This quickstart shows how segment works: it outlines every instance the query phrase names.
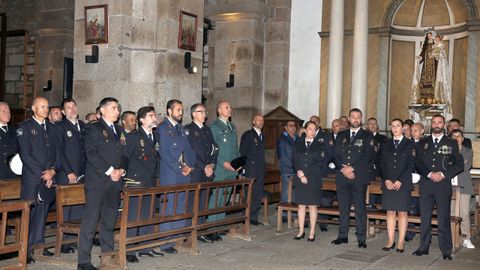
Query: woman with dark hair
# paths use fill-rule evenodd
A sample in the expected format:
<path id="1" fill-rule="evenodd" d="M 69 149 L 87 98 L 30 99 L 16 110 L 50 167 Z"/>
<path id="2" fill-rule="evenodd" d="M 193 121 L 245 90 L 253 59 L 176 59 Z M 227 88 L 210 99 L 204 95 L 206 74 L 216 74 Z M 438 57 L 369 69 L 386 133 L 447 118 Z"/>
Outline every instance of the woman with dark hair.
<path id="1" fill-rule="evenodd" d="M 404 241 L 408 223 L 408 215 L 412 186 L 412 181 L 411 177 L 415 164 L 415 145 L 413 141 L 405 137 L 402 133 L 403 122 L 399 119 L 393 119 L 390 124 L 391 130 L 393 137 L 384 141 L 381 146 L 380 161 L 380 173 L 383 181 L 382 182 L 383 193 L 382 198 L 382 209 L 387 210 L 387 223 L 388 241 L 386 246 L 381 249 L 384 251 L 389 251 L 395 249 L 395 243 L 394 239 L 395 233 L 396 221 L 398 216 L 398 228 L 399 234 L 398 241 L 397 252 L 404 253 Z"/>
<path id="2" fill-rule="evenodd" d="M 295 190 L 295 201 L 298 205 L 299 232 L 293 239 L 298 240 L 305 238 L 304 226 L 307 206 L 309 210 L 310 228 L 309 236 L 307 241 L 315 241 L 315 229 L 317 218 L 317 205 L 320 205 L 321 199 L 322 176 L 328 172 L 328 163 L 331 158 L 331 152 L 330 147 L 327 141 L 319 140 L 315 140 L 317 126 L 315 122 L 310 121 L 305 124 L 305 136 L 295 142 L 293 150 L 293 162 L 295 174 L 293 182 Z"/>

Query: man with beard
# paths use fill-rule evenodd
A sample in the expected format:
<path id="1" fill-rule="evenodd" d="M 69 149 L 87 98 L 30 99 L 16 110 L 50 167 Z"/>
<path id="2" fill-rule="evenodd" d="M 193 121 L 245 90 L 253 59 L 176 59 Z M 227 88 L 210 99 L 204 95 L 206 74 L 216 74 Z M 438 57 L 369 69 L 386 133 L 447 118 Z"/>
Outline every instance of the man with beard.
<path id="1" fill-rule="evenodd" d="M 76 101 L 72 99 L 67 99 L 62 102 L 63 115 L 64 114 L 66 118 L 56 124 L 56 132 L 59 144 L 58 145 L 61 163 L 59 173 L 55 176 L 56 184 L 63 185 L 75 184 L 78 180 L 83 178 L 85 172 L 86 156 L 84 149 L 84 138 L 83 134 L 85 130 L 85 124 L 78 119 L 78 113 Z M 64 207 L 64 217 L 65 221 L 80 220 L 84 209 L 83 205 Z M 68 245 L 61 246 L 61 253 L 73 253 L 74 251 L 72 247 Z"/>
<path id="2" fill-rule="evenodd" d="M 246 157 L 246 162 L 244 167 L 245 171 L 245 176 L 248 178 L 255 178 L 252 190 L 252 198 L 250 219 L 250 223 L 254 225 L 264 225 L 258 221 L 259 211 L 261 207 L 261 201 L 263 196 L 265 172 L 266 168 L 265 154 L 264 137 L 262 131 L 264 124 L 264 117 L 259 114 L 254 114 L 252 121 L 252 128 L 244 133 L 241 138 L 240 147 L 240 151 L 241 155 Z"/>
<path id="3" fill-rule="evenodd" d="M 84 138 L 85 150 L 87 157 L 87 162 L 85 172 L 85 198 L 86 202 L 80 229 L 78 255 L 78 265 L 77 269 L 82 270 L 98 269 L 91 264 L 91 251 L 96 230 L 98 225 L 102 253 L 114 250 L 114 226 L 117 219 L 118 209 L 120 202 L 120 198 L 123 187 L 123 177 L 126 173 L 125 169 L 127 165 L 125 160 L 122 155 L 126 142 L 125 134 L 122 128 L 115 124 L 119 116 L 119 105 L 117 100 L 112 97 L 108 97 L 101 100 L 100 104 L 101 118 L 96 122 L 87 125 Z"/>
<path id="4" fill-rule="evenodd" d="M 24 122 L 22 122 L 17 130 L 17 135 L 20 157 L 23 162 L 20 199 L 25 200 L 29 200 L 33 201 L 30 213 L 29 233 L 27 262 L 30 263 L 35 261 L 32 257 L 32 246 L 36 244 L 44 243 L 45 229 L 45 224 L 48 211 L 55 198 L 55 190 L 51 187 L 53 183 L 54 177 L 59 168 L 59 154 L 56 147 L 57 143 L 54 125 L 47 120 L 49 108 L 48 107 L 48 100 L 42 97 L 36 97 L 33 101 L 32 110 L 34 114 L 32 118 Z M 45 249 L 42 255 L 51 256 L 54 254 Z"/>
<path id="5" fill-rule="evenodd" d="M 0 179 L 4 180 L 7 179 L 12 179 L 17 177 L 17 175 L 11 171 L 9 164 L 10 159 L 17 154 L 18 150 L 18 144 L 16 136 L 15 129 L 11 126 L 7 124 L 10 122 L 11 116 L 10 109 L 8 103 L 4 102 L 0 102 Z"/>
<path id="6" fill-rule="evenodd" d="M 339 133 L 335 141 L 334 160 L 337 169 L 336 176 L 337 198 L 339 207 L 339 231 L 337 239 L 331 243 L 339 246 L 339 244 L 348 243 L 348 235 L 350 219 L 350 208 L 353 201 L 354 206 L 356 234 L 359 248 L 366 248 L 366 228 L 367 222 L 366 203 L 366 192 L 369 182 L 374 178 L 373 169 L 373 165 L 375 154 L 375 142 L 371 133 L 362 129 L 362 112 L 356 108 L 352 108 L 349 113 L 350 128 Z"/>
<path id="7" fill-rule="evenodd" d="M 55 124 L 63 120 L 63 116 L 61 111 L 62 111 L 61 107 L 57 106 L 51 106 L 49 110 L 48 119 L 52 124 Z"/>
<path id="8" fill-rule="evenodd" d="M 183 105 L 181 101 L 174 99 L 167 101 L 167 116 L 163 122 L 159 125 L 156 131 L 160 142 L 158 152 L 160 159 L 160 186 L 182 184 L 191 183 L 191 173 L 196 161 L 196 156 L 190 145 L 184 129 L 181 123 L 183 116 Z M 168 222 L 160 224 L 160 231 L 171 230 L 185 227 L 188 220 L 179 220 L 177 221 Z M 166 208 L 159 211 L 165 210 L 165 214 L 169 215 L 173 214 L 174 208 L 174 193 L 168 193 Z M 178 202 L 176 209 L 176 213 L 183 213 L 185 204 L 185 193 L 180 193 L 177 198 Z M 161 247 L 166 253 L 177 253 L 173 243 L 167 243 Z"/>
<path id="9" fill-rule="evenodd" d="M 434 205 L 436 205 L 438 221 L 438 234 L 439 246 L 445 260 L 451 260 L 452 244 L 450 218 L 452 188 L 450 179 L 464 170 L 463 158 L 455 141 L 444 134 L 445 118 L 441 115 L 434 115 L 431 120 L 431 125 L 432 135 L 425 138 L 418 145 L 416 167 L 421 177 L 420 184 L 420 203 L 421 219 L 420 230 L 420 247 L 412 254 L 416 256 L 428 255 L 431 238 L 431 222 Z"/>

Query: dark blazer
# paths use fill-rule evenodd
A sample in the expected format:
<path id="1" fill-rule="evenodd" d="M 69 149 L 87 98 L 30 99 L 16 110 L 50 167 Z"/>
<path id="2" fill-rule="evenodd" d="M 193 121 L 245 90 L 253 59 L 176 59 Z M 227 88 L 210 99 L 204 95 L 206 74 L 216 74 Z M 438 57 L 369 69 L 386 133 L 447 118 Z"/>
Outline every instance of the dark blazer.
<path id="1" fill-rule="evenodd" d="M 417 152 L 416 168 L 421 176 L 422 177 L 419 183 L 421 189 L 428 192 L 439 191 L 441 192 L 446 191 L 451 193 L 452 190 L 451 185 L 451 178 L 463 171 L 464 167 L 463 158 L 459 151 L 457 143 L 452 139 L 444 135 L 438 144 L 438 148 L 434 148 L 432 135 L 425 138 L 418 143 Z M 446 178 L 442 181 L 438 182 L 434 182 L 429 179 L 427 175 L 431 172 L 442 172 Z"/>
<path id="2" fill-rule="evenodd" d="M 209 177 L 206 176 L 204 171 L 205 167 L 209 164 L 216 164 L 217 159 L 218 155 L 218 146 L 215 142 L 211 130 L 205 123 L 201 129 L 195 122 L 191 122 L 191 123 L 185 126 L 185 132 L 187 136 L 190 146 L 196 155 L 196 162 L 191 173 L 191 181 L 195 183 L 198 182 L 203 182 L 209 180 L 213 180 L 214 174 Z"/>
<path id="3" fill-rule="evenodd" d="M 118 125 L 114 125 L 117 135 L 116 137 L 104 120 L 100 119 L 99 121 L 90 124 L 86 126 L 84 141 L 87 163 L 85 171 L 85 188 L 88 189 L 107 190 L 113 188 L 120 190 L 123 190 L 123 183 L 122 179 L 117 182 L 112 181 L 109 175 L 104 174 L 112 167 L 115 169 L 121 168 L 126 169 L 127 165 L 127 161 L 122 156 L 123 150 L 126 145 L 126 138 L 122 127 Z"/>
<path id="4" fill-rule="evenodd" d="M 298 177 L 296 173 L 298 170 L 302 170 L 310 184 L 316 187 L 321 188 L 323 182 L 322 177 L 328 173 L 328 164 L 331 159 L 331 152 L 329 148 L 328 142 L 317 143 L 313 142 L 307 149 L 305 139 L 306 138 L 302 137 L 295 142 L 293 150 L 293 161 L 295 173 L 294 174 L 294 185 L 300 183 L 300 179 Z"/>
<path id="5" fill-rule="evenodd" d="M 293 139 L 285 130 L 280 136 L 277 142 L 277 155 L 279 162 L 279 169 L 281 174 L 294 174 L 293 163 L 292 159 L 293 153 L 293 147 L 296 140 L 298 140 L 298 136 L 296 134 Z"/>
<path id="6" fill-rule="evenodd" d="M 10 170 L 9 162 L 13 156 L 15 156 L 18 152 L 18 144 L 15 129 L 8 125 L 8 132 L 6 132 L 0 127 L 0 180 L 8 179 L 12 179 L 17 177 L 19 177 Z"/>
<path id="7" fill-rule="evenodd" d="M 84 147 L 84 140 L 85 124 L 79 120 L 78 123 L 80 127 L 80 132 L 78 129 L 72 122 L 67 119 L 64 119 L 56 124 L 56 131 L 58 142 L 58 148 L 60 156 L 61 164 L 59 172 L 55 175 L 56 182 L 63 185 L 70 184 L 67 175 L 74 172 L 76 176 L 79 177 L 85 174 L 86 158 Z"/>
<path id="8" fill-rule="evenodd" d="M 376 151 L 375 142 L 373 136 L 370 132 L 360 128 L 351 142 L 350 137 L 350 129 L 339 132 L 335 141 L 334 160 L 337 171 L 337 181 L 342 182 L 349 181 L 340 171 L 344 164 L 354 167 L 354 173 L 356 177 L 354 181 L 364 184 L 368 184 L 374 177 L 373 165 Z"/>
<path id="9" fill-rule="evenodd" d="M 396 150 L 395 148 L 393 139 L 387 139 L 381 144 L 379 157 L 379 169 L 382 180 L 382 186 L 385 188 L 384 180 L 390 180 L 393 182 L 398 181 L 410 191 L 412 187 L 412 173 L 415 167 L 415 145 L 414 141 L 410 140 L 405 137 L 403 137 Z"/>
<path id="10" fill-rule="evenodd" d="M 54 169 L 58 171 L 60 167 L 60 160 L 58 151 L 56 146 L 57 142 L 54 123 L 53 125 L 47 119 L 45 120 L 46 130 L 32 118 L 21 123 L 16 131 L 18 141 L 20 157 L 23 163 L 22 174 L 21 195 L 21 199 L 32 200 L 37 200 L 37 194 L 39 194 L 45 202 L 52 202 L 55 197 L 54 188 L 49 189 L 45 188 L 45 183 L 41 178 L 42 172 L 49 169 Z"/>
<path id="11" fill-rule="evenodd" d="M 183 155 L 183 160 L 189 167 L 193 168 L 196 162 L 196 156 L 189 143 L 184 129 L 179 122 L 178 125 L 180 129 L 179 132 L 166 117 L 163 122 L 157 127 L 156 131 L 160 142 L 158 151 L 160 158 L 160 171 L 159 175 L 160 181 L 160 185 L 168 185 L 188 183 L 191 183 L 191 174 L 183 177 L 182 170 L 182 165 L 179 158 Z"/>
<path id="12" fill-rule="evenodd" d="M 265 157 L 264 136 L 261 132 L 263 139 L 258 135 L 254 128 L 248 130 L 242 135 L 240 145 L 240 155 L 246 157 L 246 162 L 244 167 L 246 176 L 249 177 L 261 177 L 265 176 L 266 164 Z"/>
<path id="13" fill-rule="evenodd" d="M 468 148 L 472 149 L 472 143 L 471 139 L 468 138 L 464 138 L 464 140 L 462 144 L 463 146 Z"/>
<path id="14" fill-rule="evenodd" d="M 159 143 L 158 134 L 152 133 L 153 141 L 149 139 L 146 133 L 142 127 L 130 132 L 126 136 L 126 146 L 123 154 L 128 161 L 127 172 L 125 177 L 140 182 L 140 187 L 152 187 L 156 186 L 156 178 L 158 174 L 158 167 L 159 159 L 157 151 L 159 147 Z"/>

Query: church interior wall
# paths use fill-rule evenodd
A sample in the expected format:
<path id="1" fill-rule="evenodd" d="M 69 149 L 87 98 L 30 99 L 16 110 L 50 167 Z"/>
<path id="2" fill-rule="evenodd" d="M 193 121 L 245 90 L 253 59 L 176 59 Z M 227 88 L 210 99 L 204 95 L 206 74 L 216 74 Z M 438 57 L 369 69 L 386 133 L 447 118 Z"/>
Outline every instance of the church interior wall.
<path id="1" fill-rule="evenodd" d="M 453 115 L 457 118 L 463 123 L 465 122 L 465 109 L 466 87 L 466 73 L 467 59 L 468 43 L 468 39 L 469 38 L 465 37 L 460 39 L 456 39 L 454 43 L 454 51 L 453 62 L 452 64 L 454 68 L 452 70 L 452 107 Z"/>

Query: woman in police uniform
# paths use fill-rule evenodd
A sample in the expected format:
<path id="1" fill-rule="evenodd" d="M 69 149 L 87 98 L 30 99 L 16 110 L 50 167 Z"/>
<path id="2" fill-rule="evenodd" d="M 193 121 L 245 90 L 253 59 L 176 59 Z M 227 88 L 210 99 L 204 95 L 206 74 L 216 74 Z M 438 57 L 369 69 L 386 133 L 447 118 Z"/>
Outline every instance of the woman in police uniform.
<path id="1" fill-rule="evenodd" d="M 295 189 L 295 201 L 298 205 L 299 231 L 297 235 L 293 239 L 298 240 L 305 238 L 304 225 L 307 205 L 309 209 L 310 225 L 310 229 L 308 241 L 315 241 L 315 228 L 317 217 L 316 206 L 320 205 L 321 199 L 322 176 L 328 171 L 328 163 L 331 158 L 328 142 L 321 139 L 315 140 L 317 126 L 314 122 L 310 121 L 305 124 L 305 136 L 295 142 L 293 150 L 293 163 L 296 174 L 293 181 Z"/>
<path id="2" fill-rule="evenodd" d="M 386 251 L 394 250 L 395 244 L 394 240 L 396 221 L 398 215 L 398 226 L 399 236 L 397 252 L 403 253 L 404 249 L 404 240 L 408 222 L 408 214 L 412 185 L 412 180 L 411 175 L 414 169 L 415 163 L 415 145 L 413 141 L 403 136 L 402 132 L 403 122 L 399 119 L 393 119 L 390 124 L 391 130 L 393 137 L 385 141 L 381 144 L 380 169 L 382 180 L 383 193 L 382 200 L 382 208 L 387 211 L 387 221 L 388 241 L 386 246 L 381 250 Z"/>

